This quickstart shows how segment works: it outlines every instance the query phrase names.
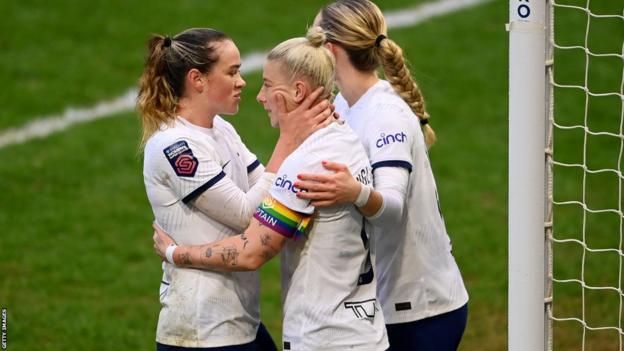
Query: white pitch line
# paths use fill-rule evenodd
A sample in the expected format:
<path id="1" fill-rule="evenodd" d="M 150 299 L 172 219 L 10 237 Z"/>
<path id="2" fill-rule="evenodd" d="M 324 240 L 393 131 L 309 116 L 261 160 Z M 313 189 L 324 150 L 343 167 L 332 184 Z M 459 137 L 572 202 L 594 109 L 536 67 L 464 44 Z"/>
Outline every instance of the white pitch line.
<path id="1" fill-rule="evenodd" d="M 76 124 L 84 123 L 103 118 L 113 117 L 119 113 L 133 110 L 136 103 L 137 89 L 133 88 L 122 95 L 111 100 L 101 102 L 92 107 L 82 108 L 67 108 L 62 114 L 40 117 L 18 128 L 13 128 L 0 132 L 0 149 L 9 145 L 21 143 L 33 139 L 46 137 L 54 133 L 62 131 Z M 392 29 L 412 26 L 427 20 L 481 4 L 493 0 L 440 0 L 434 2 L 430 2 L 410 8 L 399 10 L 389 11 L 384 14 L 387 22 L 388 28 Z M 257 71 L 261 69 L 267 52 L 253 52 L 242 57 L 242 65 L 241 70 L 243 74 Z"/>

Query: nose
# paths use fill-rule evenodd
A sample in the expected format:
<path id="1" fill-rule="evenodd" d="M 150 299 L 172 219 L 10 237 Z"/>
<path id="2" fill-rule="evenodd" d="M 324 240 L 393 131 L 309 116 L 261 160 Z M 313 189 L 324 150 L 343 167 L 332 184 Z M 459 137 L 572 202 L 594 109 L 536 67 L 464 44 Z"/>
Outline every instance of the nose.
<path id="1" fill-rule="evenodd" d="M 237 86 L 242 89 L 242 88 L 246 86 L 246 81 L 241 77 L 239 77 L 239 81 L 237 82 Z"/>
<path id="2" fill-rule="evenodd" d="M 259 103 L 264 104 L 266 101 L 266 96 L 264 92 L 264 88 L 261 88 L 256 97 L 256 99 Z"/>

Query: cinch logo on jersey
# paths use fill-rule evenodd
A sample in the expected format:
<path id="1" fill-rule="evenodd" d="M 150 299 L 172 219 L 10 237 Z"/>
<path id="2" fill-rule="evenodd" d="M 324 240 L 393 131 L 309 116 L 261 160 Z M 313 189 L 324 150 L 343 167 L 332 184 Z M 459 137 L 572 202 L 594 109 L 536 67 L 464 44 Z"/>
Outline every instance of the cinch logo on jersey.
<path id="1" fill-rule="evenodd" d="M 194 156 L 186 141 L 182 140 L 175 143 L 164 149 L 163 151 L 169 162 L 178 176 L 185 177 L 193 177 L 197 169 L 198 161 Z"/>
<path id="2" fill-rule="evenodd" d="M 304 234 L 310 221 L 311 217 L 294 211 L 288 208 L 270 196 L 265 198 L 262 203 L 256 210 L 253 217 L 259 221 L 260 223 L 285 236 L 296 240 Z"/>
<path id="3" fill-rule="evenodd" d="M 403 131 L 399 133 L 393 134 L 391 133 L 386 135 L 385 133 L 381 133 L 380 137 L 377 141 L 376 144 L 377 148 L 380 148 L 386 145 L 388 145 L 396 142 L 400 142 L 402 143 L 406 141 L 406 135 Z"/>
<path id="4" fill-rule="evenodd" d="M 286 175 L 284 175 L 280 177 L 277 177 L 274 186 L 282 188 L 287 189 L 293 192 L 293 193 L 302 192 L 306 192 L 306 190 L 303 190 L 298 188 L 294 186 L 292 181 L 288 180 Z"/>

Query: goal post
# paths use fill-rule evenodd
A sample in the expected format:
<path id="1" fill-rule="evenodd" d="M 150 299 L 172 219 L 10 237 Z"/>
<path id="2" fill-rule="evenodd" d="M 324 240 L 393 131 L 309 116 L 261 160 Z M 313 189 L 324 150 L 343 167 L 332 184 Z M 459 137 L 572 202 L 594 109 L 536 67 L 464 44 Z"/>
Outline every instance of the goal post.
<path id="1" fill-rule="evenodd" d="M 545 94 L 547 81 L 546 70 L 546 0 L 510 0 L 510 8 L 508 29 L 509 33 L 509 157 L 508 280 L 508 351 L 544 350 L 547 344 L 546 336 L 545 293 L 545 236 L 544 232 L 545 216 L 545 178 L 546 164 L 545 155 L 547 127 Z"/>

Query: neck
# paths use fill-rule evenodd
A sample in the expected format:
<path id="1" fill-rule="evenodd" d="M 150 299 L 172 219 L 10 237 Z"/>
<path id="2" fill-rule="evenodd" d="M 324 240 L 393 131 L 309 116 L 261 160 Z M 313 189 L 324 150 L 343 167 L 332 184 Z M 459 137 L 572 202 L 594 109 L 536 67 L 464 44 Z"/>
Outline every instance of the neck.
<path id="1" fill-rule="evenodd" d="M 208 111 L 203 106 L 199 106 L 195 104 L 190 104 L 188 100 L 189 99 L 181 98 L 178 105 L 177 114 L 189 122 L 195 125 L 206 128 L 212 128 L 214 119 L 216 115 L 215 113 Z"/>
<path id="2" fill-rule="evenodd" d="M 359 71 L 349 63 L 344 62 L 341 66 L 343 67 L 337 67 L 337 80 L 336 82 L 342 95 L 345 99 L 350 107 L 354 105 L 371 87 L 379 81 L 376 71 L 364 72 Z"/>

